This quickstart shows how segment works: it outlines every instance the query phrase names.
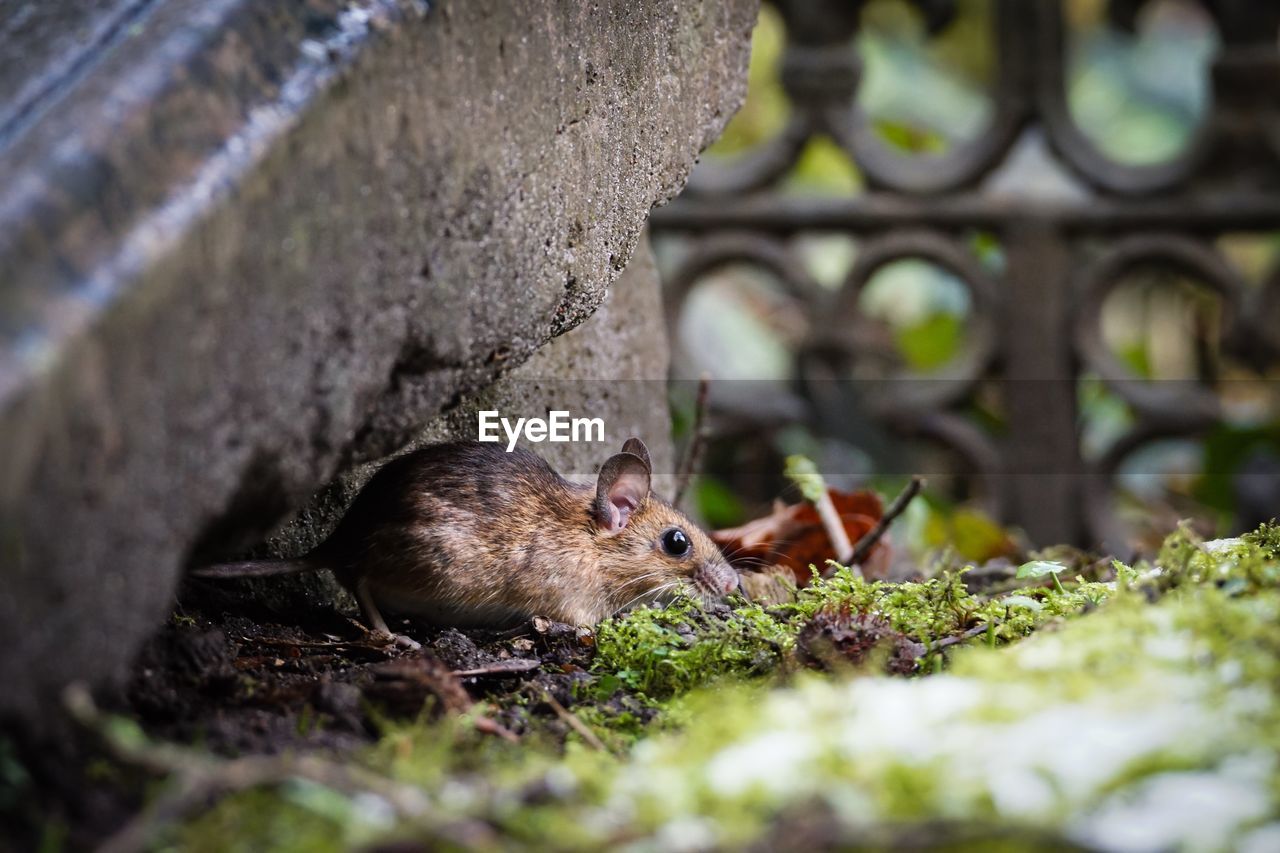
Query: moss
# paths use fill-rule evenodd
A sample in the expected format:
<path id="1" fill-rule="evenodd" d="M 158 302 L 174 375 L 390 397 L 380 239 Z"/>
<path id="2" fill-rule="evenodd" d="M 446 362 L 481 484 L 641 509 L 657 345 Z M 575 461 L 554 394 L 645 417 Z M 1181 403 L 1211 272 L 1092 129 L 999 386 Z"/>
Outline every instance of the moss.
<path id="1" fill-rule="evenodd" d="M 744 605 L 732 610 L 708 611 L 697 601 L 687 597 L 663 609 L 644 608 L 604 623 L 597 628 L 594 670 L 652 698 L 666 698 L 726 677 L 759 675 L 774 670 L 794 643 L 794 633 L 758 605 Z"/>
<path id="2" fill-rule="evenodd" d="M 604 754 L 532 732 L 517 746 L 479 735 L 462 719 L 388 726 L 381 742 L 361 759 L 368 768 L 427 791 L 436 817 L 409 825 L 387 820 L 374 801 L 295 786 L 234 796 L 181 831 L 181 844 L 258 849 L 325 849 L 407 838 L 439 846 L 597 848 L 661 849 L 677 843 L 732 847 L 758 841 L 784 821 L 828 820 L 830 836 L 850 844 L 920 825 L 978 827 L 978 834 L 1091 846 L 1226 849 L 1280 817 L 1280 583 L 1271 526 L 1239 540 L 1201 541 L 1186 529 L 1171 537 L 1155 563 L 1115 564 L 1109 583 L 1064 577 L 989 598 L 969 592 L 962 570 L 910 585 L 867 582 L 841 570 L 782 607 L 704 608 L 688 599 L 663 610 L 640 610 L 599 626 L 593 680 L 578 686 L 576 712 L 611 748 Z M 871 615 L 933 648 L 925 673 L 943 665 L 944 675 L 904 679 L 859 672 L 821 676 L 786 666 L 797 635 L 815 616 L 836 608 Z M 782 669 L 785 680 L 759 677 Z M 942 639 L 967 639 L 943 649 Z"/>
<path id="3" fill-rule="evenodd" d="M 842 611 L 874 615 L 887 621 L 893 630 L 924 643 L 929 651 L 920 669 L 932 672 L 941 660 L 938 642 L 979 629 L 977 641 L 995 645 L 1020 639 L 1047 622 L 1078 614 L 1101 603 L 1115 590 L 1112 584 L 1077 580 L 1055 588 L 1031 587 L 992 600 L 971 594 L 964 583 L 965 569 L 920 582 L 898 584 L 865 580 L 840 567 L 833 576 L 800 590 L 794 602 L 768 609 L 750 603 L 730 610 L 707 611 L 696 600 L 684 599 L 664 609 L 640 609 L 599 626 L 594 672 L 609 685 L 617 683 L 653 699 L 664 699 L 731 677 L 753 677 L 773 672 L 784 665 L 803 627 L 821 612 Z"/>
<path id="4" fill-rule="evenodd" d="M 976 648 L 957 655 L 950 675 L 916 681 L 875 678 L 846 682 L 809 678 L 771 694 L 718 692 L 716 719 L 704 718 L 638 757 L 619 781 L 632 799 L 662 801 L 668 774 L 691 773 L 692 797 L 723 826 L 743 803 L 770 813 L 813 797 L 861 822 L 955 819 L 1048 825 L 1082 841 L 1094 841 L 1108 809 L 1119 808 L 1142 786 L 1177 773 L 1195 772 L 1227 787 L 1251 779 L 1246 787 L 1258 819 L 1277 814 L 1278 768 L 1244 771 L 1260 755 L 1274 755 L 1280 730 L 1276 691 L 1280 681 L 1280 594 L 1271 589 L 1245 599 L 1210 586 L 1174 595 L 1152 607 L 1141 593 L 1123 593 L 1096 618 L 1073 621 L 1018 646 L 993 650 Z M 1141 831 L 1161 835 L 1163 812 L 1136 816 Z M 1252 818 L 1223 826 L 1219 845 L 1247 826 Z"/>
<path id="5" fill-rule="evenodd" d="M 344 851 L 370 841 L 390 829 L 384 815 L 370 816 L 362 814 L 354 800 L 317 786 L 296 783 L 282 788 L 247 791 L 223 801 L 215 808 L 185 826 L 170 842 L 174 847 L 192 853 L 255 852 L 268 849 L 279 851 Z"/>
<path id="6" fill-rule="evenodd" d="M 1264 524 L 1256 530 L 1246 534 L 1242 538 L 1247 544 L 1257 547 L 1266 557 L 1272 560 L 1280 560 L 1280 524 L 1273 520 L 1269 523 Z"/>

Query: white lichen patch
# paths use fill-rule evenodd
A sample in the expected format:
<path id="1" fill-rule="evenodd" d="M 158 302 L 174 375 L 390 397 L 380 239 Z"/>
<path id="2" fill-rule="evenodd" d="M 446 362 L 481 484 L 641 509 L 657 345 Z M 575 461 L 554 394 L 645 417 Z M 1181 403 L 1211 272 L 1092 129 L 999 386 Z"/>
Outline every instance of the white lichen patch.
<path id="1" fill-rule="evenodd" d="M 1073 821 L 1072 834 L 1083 843 L 1122 851 L 1161 851 L 1180 847 L 1194 849 L 1221 849 L 1245 827 L 1263 820 L 1272 813 L 1273 803 L 1268 787 L 1275 770 L 1274 755 L 1233 756 L 1210 770 L 1158 774 L 1109 797 L 1096 810 Z"/>
<path id="2" fill-rule="evenodd" d="M 1260 827 L 1280 815 L 1274 750 L 1279 733 L 1274 681 L 1257 681 L 1259 665 L 1278 675 L 1275 651 L 1244 642 L 1262 624 L 1280 624 L 1280 598 L 1274 592 L 1236 601 L 1208 588 L 1172 595 L 1154 606 L 1140 600 L 1117 601 L 1100 613 L 1008 648 L 968 650 L 957 658 L 951 674 L 908 680 L 880 677 L 851 679 L 805 678 L 785 689 L 734 697 L 755 709 L 735 732 L 701 716 L 682 734 L 645 743 L 614 782 L 611 799 L 678 823 L 699 817 L 699 836 L 710 845 L 742 838 L 741 814 L 766 815 L 817 802 L 853 826 L 919 820 L 948 820 L 1046 829 L 1098 848 L 1121 850 L 1218 850 L 1271 837 Z"/>

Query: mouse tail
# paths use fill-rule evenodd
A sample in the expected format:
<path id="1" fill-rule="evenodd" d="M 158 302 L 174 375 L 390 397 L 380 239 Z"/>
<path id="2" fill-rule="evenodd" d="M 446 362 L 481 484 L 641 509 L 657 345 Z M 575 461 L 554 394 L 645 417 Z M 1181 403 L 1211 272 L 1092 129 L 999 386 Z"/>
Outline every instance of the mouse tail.
<path id="1" fill-rule="evenodd" d="M 317 571 L 320 567 L 307 559 L 294 559 L 290 560 L 255 560 L 231 562 L 198 567 L 189 571 L 187 576 L 208 579 L 228 579 L 269 577 Z"/>

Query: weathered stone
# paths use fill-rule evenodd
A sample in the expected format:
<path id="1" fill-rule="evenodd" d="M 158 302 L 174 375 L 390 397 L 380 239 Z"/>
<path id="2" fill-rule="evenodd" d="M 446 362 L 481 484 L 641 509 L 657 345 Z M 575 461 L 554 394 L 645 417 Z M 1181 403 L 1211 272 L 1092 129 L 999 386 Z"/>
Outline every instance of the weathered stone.
<path id="1" fill-rule="evenodd" d="M 699 4 L 630 0 L 589 4 L 469 2 L 286 0 L 161 0 L 153 3 L 56 4 L 77 48 L 39 52 L 25 80 L 11 38 L 0 46 L 0 248 L 0 684 L 0 712 L 28 711 L 67 680 L 113 677 L 166 608 L 183 564 L 252 542 L 343 467 L 393 451 L 438 413 L 589 316 L 629 258 L 648 210 L 680 189 L 697 152 L 713 138 L 741 99 L 754 2 Z"/>
<path id="2" fill-rule="evenodd" d="M 495 410 L 506 415 L 544 417 L 550 409 L 567 410 L 575 416 L 600 417 L 606 425 L 604 441 L 597 443 L 560 443 L 522 444 L 546 458 L 557 470 L 569 477 L 594 477 L 602 462 L 632 436 L 640 436 L 647 444 L 656 473 L 669 474 L 675 465 L 666 387 L 670 358 L 664 318 L 660 277 L 647 239 L 642 238 L 632 260 L 593 316 L 576 329 L 551 341 L 523 364 L 442 416 L 422 435 L 425 441 L 476 438 L 479 410 Z"/>

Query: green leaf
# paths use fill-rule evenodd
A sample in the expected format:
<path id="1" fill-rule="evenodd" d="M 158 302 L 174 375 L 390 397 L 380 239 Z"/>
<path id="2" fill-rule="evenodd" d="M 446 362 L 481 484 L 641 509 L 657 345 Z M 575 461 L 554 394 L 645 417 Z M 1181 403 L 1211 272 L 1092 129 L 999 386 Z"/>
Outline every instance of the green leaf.
<path id="1" fill-rule="evenodd" d="M 1049 561 L 1031 561 L 1020 566 L 1016 574 L 1016 578 L 1039 578 L 1057 574 L 1066 571 L 1067 567 L 1059 562 Z"/>
<path id="2" fill-rule="evenodd" d="M 616 691 L 623 687 L 623 679 L 616 675 L 608 674 L 604 674 L 594 686 L 593 693 L 596 701 L 601 702 L 608 700 Z"/>
<path id="3" fill-rule="evenodd" d="M 1011 595 L 1000 600 L 1007 606 L 1022 607 L 1035 611 L 1039 611 L 1043 609 L 1043 604 L 1036 600 L 1027 596 L 1019 595 Z"/>

